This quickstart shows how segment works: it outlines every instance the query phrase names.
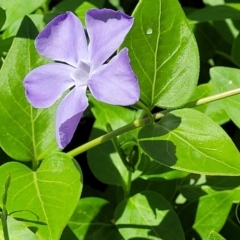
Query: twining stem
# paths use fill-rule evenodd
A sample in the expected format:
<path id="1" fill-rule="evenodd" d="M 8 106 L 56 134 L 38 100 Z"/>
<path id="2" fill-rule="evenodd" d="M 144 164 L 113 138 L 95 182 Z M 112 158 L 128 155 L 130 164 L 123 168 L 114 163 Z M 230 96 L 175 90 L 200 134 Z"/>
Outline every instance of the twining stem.
<path id="1" fill-rule="evenodd" d="M 98 145 L 108 141 L 116 137 L 117 136 L 122 134 L 139 127 L 142 127 L 152 122 L 151 117 L 148 116 L 141 119 L 137 119 L 131 123 L 130 123 L 111 132 L 101 136 L 82 145 L 68 152 L 67 154 L 73 157 L 74 157 Z M 240 94 L 240 88 L 236 88 L 238 89 L 235 89 L 224 92 L 207 97 L 194 101 L 188 103 L 181 107 L 182 108 L 191 108 L 195 107 L 212 102 L 232 96 L 239 94 Z M 160 119 L 169 112 L 172 110 L 165 110 L 158 113 L 152 115 L 154 120 L 158 120 Z"/>

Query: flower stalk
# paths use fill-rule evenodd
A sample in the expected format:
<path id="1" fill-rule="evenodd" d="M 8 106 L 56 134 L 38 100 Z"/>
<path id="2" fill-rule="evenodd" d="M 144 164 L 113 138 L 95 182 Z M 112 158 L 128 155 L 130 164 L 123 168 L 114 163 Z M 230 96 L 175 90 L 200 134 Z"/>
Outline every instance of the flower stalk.
<path id="1" fill-rule="evenodd" d="M 142 127 L 152 122 L 151 117 L 148 116 L 141 119 L 137 119 L 132 122 L 109 133 L 105 134 L 82 145 L 68 152 L 67 154 L 73 157 L 74 157 L 94 147 L 110 140 L 122 134 L 132 130 L 136 128 Z M 240 88 L 239 88 L 227 91 L 207 97 L 202 98 L 198 100 L 189 102 L 180 108 L 192 108 L 209 103 L 229 97 L 239 94 L 240 94 Z M 154 120 L 155 121 L 160 119 L 165 115 L 171 111 L 172 110 L 164 110 L 160 112 L 152 115 Z"/>

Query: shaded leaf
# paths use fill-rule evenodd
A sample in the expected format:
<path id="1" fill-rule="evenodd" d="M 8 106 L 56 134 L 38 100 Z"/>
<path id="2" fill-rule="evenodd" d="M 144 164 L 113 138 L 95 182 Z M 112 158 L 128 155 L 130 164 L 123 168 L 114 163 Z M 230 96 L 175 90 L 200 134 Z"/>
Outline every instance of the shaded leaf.
<path id="1" fill-rule="evenodd" d="M 114 224 L 113 215 L 113 210 L 110 205 L 106 200 L 99 198 L 91 197 L 80 199 L 79 203 L 77 207 L 68 224 L 69 227 L 73 232 L 78 239 L 88 239 L 97 240 L 101 239 L 108 240 L 121 240 L 122 238 Z"/>
<path id="2" fill-rule="evenodd" d="M 113 145 L 111 141 L 107 142 L 93 148 L 88 151 L 88 162 L 91 169 L 95 176 L 101 181 L 107 184 L 122 186 L 126 185 L 128 181 L 128 177 L 129 173 L 127 169 L 123 163 L 119 155 Z M 96 119 L 91 134 L 90 139 L 93 139 L 102 135 L 106 133 L 106 123 L 110 123 L 113 130 L 123 126 L 133 121 L 139 114 L 134 111 L 128 109 L 123 107 L 110 105 L 105 103 L 99 102 L 91 98 L 91 103 L 93 103 L 93 107 L 90 108 Z M 120 144 L 129 141 L 135 140 L 137 137 L 137 130 L 134 130 L 122 135 L 118 138 Z M 133 175 L 133 179 L 140 175 L 140 171 L 136 171 Z M 121 116 L 121 118 L 118 117 Z"/>
<path id="3" fill-rule="evenodd" d="M 202 113 L 192 109 L 182 109 L 173 111 L 162 118 L 159 123 L 147 126 L 142 128 L 139 133 L 139 143 L 144 152 L 150 156 L 154 160 L 160 163 L 175 169 L 198 173 L 213 175 L 240 175 L 240 163 L 239 152 L 230 138 L 223 130 L 223 129 Z"/>

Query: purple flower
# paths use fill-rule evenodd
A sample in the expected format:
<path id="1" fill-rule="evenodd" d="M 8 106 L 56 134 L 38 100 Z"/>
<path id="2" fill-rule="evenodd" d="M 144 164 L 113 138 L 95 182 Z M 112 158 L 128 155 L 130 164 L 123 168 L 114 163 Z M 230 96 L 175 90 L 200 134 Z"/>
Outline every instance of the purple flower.
<path id="1" fill-rule="evenodd" d="M 129 62 L 128 52 L 126 48 L 123 49 L 106 64 L 104 64 L 108 59 L 118 48 L 133 25 L 133 18 L 121 12 L 105 9 L 99 10 L 93 9 L 86 12 L 86 23 L 88 35 L 90 41 L 88 45 L 84 30 L 80 20 L 73 13 L 69 12 L 58 16 L 51 21 L 36 38 L 35 45 L 38 53 L 45 57 L 58 62 L 43 65 L 33 70 L 24 78 L 24 85 L 28 101 L 36 108 L 46 108 L 51 106 L 68 89 L 72 89 L 64 98 L 61 102 L 57 110 L 56 117 L 56 136 L 59 147 L 64 148 L 71 140 L 79 121 L 88 105 L 88 100 L 86 94 L 87 87 L 95 99 L 106 103 L 125 106 L 134 104 L 139 100 L 140 92 L 138 82 Z"/>

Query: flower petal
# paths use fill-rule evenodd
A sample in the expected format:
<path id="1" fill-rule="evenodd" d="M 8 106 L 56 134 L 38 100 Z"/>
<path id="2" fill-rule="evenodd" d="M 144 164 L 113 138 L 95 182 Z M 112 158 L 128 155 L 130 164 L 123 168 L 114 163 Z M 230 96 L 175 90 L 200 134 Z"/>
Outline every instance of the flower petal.
<path id="1" fill-rule="evenodd" d="M 88 100 L 86 96 L 86 87 L 75 87 L 63 100 L 60 104 L 57 110 L 56 121 L 56 136 L 58 144 L 60 148 L 64 148 L 71 140 L 84 111 L 87 108 L 88 104 Z"/>
<path id="2" fill-rule="evenodd" d="M 133 24 L 133 18 L 119 11 L 115 11 L 107 9 L 103 9 L 99 10 L 95 9 L 91 9 L 86 14 L 86 21 L 87 29 L 90 41 L 89 46 L 90 61 L 94 70 L 100 66 L 114 53 L 121 44 L 127 34 L 131 28 Z"/>
<path id="3" fill-rule="evenodd" d="M 67 12 L 67 13 L 59 15 L 46 25 L 46 27 L 40 32 L 35 41 L 35 45 L 38 52 L 43 56 L 52 60 L 60 61 L 65 62 L 75 67 L 79 60 L 84 61 L 88 61 L 88 53 L 86 37 L 82 24 L 78 18 L 71 12 Z"/>
<path id="4" fill-rule="evenodd" d="M 127 105 L 131 105 L 135 103 L 139 100 L 140 95 L 140 91 L 137 79 L 130 65 L 130 60 L 128 56 L 128 51 L 126 47 L 120 51 L 118 55 L 111 59 L 109 63 L 105 64 L 98 68 L 98 69 L 91 77 L 89 81 L 89 85 L 88 86 L 92 94 L 97 100 L 111 104 L 117 105 L 121 105 L 125 106 Z"/>
<path id="5" fill-rule="evenodd" d="M 56 100 L 60 98 L 65 91 L 74 85 L 74 81 L 71 79 L 70 74 L 75 69 L 69 65 L 58 63 L 51 63 L 38 67 L 30 72 L 28 74 L 25 78 L 23 83 L 26 91 L 26 96 L 28 100 L 34 107 L 39 108 L 46 108 L 51 106 Z"/>

